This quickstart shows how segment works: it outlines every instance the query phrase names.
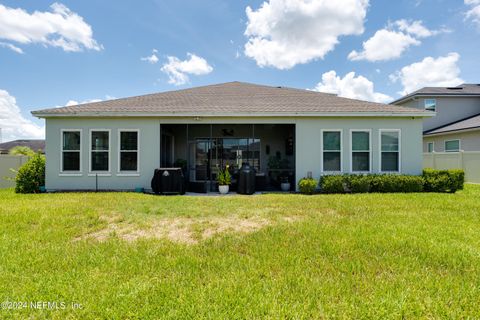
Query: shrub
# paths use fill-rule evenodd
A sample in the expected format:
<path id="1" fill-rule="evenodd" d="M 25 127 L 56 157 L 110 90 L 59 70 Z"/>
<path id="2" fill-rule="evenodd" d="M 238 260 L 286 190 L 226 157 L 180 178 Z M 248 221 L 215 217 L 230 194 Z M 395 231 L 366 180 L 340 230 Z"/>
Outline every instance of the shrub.
<path id="1" fill-rule="evenodd" d="M 321 177 L 320 182 L 320 186 L 321 192 L 326 193 L 345 193 L 344 183 L 345 179 L 345 176 L 341 175 L 326 175 Z"/>
<path id="2" fill-rule="evenodd" d="M 424 190 L 428 192 L 449 192 L 453 193 L 457 191 L 463 189 L 464 181 L 464 171 L 455 169 L 445 170 L 423 169 L 424 186 Z"/>
<path id="3" fill-rule="evenodd" d="M 33 156 L 24 164 L 20 167 L 16 175 L 15 180 L 16 183 L 15 190 L 16 193 L 36 193 L 40 192 L 39 186 L 45 186 L 45 157 L 38 153 Z"/>
<path id="4" fill-rule="evenodd" d="M 10 155 L 19 155 L 30 156 L 30 157 L 35 155 L 35 151 L 34 151 L 30 148 L 26 146 L 17 146 L 10 149 L 9 152 Z"/>
<path id="5" fill-rule="evenodd" d="M 346 180 L 345 182 L 352 193 L 367 193 L 369 192 L 371 188 L 372 178 L 370 175 L 352 175 L 348 176 L 345 176 Z"/>
<path id="6" fill-rule="evenodd" d="M 299 182 L 298 184 L 300 192 L 303 194 L 309 194 L 309 195 L 313 194 L 317 186 L 317 182 L 315 179 L 311 178 L 302 178 Z"/>

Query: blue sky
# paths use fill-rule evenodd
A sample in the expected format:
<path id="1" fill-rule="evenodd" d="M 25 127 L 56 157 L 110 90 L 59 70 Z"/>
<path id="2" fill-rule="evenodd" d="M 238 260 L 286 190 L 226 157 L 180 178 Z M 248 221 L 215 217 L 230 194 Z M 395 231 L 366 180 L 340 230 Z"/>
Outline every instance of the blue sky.
<path id="1" fill-rule="evenodd" d="M 60 1 L 0 1 L 0 112 L 0 125 L 3 129 L 3 139 L 42 137 L 43 122 L 30 116 L 31 110 L 96 100 L 122 97 L 236 80 L 271 85 L 279 85 L 333 92 L 343 96 L 385 102 L 425 85 L 454 85 L 464 82 L 479 82 L 480 0 L 410 0 L 388 1 L 347 0 L 341 1 L 301 0 L 235 1 L 206 0 L 202 1 Z"/>

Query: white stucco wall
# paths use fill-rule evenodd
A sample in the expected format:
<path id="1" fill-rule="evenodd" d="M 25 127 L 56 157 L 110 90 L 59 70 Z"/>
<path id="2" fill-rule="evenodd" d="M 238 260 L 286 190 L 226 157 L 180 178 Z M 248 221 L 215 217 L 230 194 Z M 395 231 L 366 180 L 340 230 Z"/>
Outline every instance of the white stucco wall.
<path id="1" fill-rule="evenodd" d="M 150 182 L 154 169 L 160 166 L 160 127 L 161 123 L 219 124 L 236 123 L 240 124 L 257 123 L 257 124 L 274 123 L 295 124 L 296 172 L 297 181 L 310 171 L 317 180 L 320 176 L 321 160 L 320 154 L 321 150 L 320 139 L 322 129 L 341 129 L 343 133 L 342 147 L 343 151 L 343 172 L 349 172 L 350 164 L 350 129 L 371 129 L 371 152 L 372 172 L 379 172 L 379 129 L 401 129 L 401 172 L 407 174 L 421 174 L 422 166 L 422 118 L 346 118 L 325 117 L 321 118 L 213 118 L 194 121 L 190 118 L 61 118 L 49 118 L 46 122 L 46 155 L 47 159 L 46 178 L 46 189 L 51 190 L 95 190 L 95 177 L 89 174 L 89 130 L 94 129 L 111 129 L 110 175 L 99 177 L 99 189 L 131 190 L 137 187 L 150 188 Z M 140 135 L 140 172 L 138 176 L 118 176 L 118 129 L 140 129 Z M 82 153 L 81 157 L 82 171 L 78 176 L 63 176 L 60 171 L 61 141 L 61 129 L 82 129 Z"/>

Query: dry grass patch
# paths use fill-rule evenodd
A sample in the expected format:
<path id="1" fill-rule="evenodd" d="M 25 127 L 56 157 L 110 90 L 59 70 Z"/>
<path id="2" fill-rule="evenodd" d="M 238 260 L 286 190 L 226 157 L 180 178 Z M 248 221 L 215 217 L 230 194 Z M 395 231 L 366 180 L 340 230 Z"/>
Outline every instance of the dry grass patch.
<path id="1" fill-rule="evenodd" d="M 236 215 L 217 217 L 185 217 L 153 218 L 141 223 L 127 221 L 123 216 L 115 214 L 110 216 L 104 215 L 99 217 L 106 226 L 99 230 L 87 233 L 76 238 L 75 240 L 91 239 L 102 242 L 106 241 L 110 238 L 117 237 L 128 242 L 132 242 L 141 239 L 166 239 L 174 242 L 192 245 L 220 234 L 231 233 L 235 233 L 246 234 L 254 232 L 271 225 L 283 222 L 291 223 L 299 221 L 303 217 L 297 216 L 284 216 L 279 219 L 269 219 L 257 216 L 244 217 Z"/>

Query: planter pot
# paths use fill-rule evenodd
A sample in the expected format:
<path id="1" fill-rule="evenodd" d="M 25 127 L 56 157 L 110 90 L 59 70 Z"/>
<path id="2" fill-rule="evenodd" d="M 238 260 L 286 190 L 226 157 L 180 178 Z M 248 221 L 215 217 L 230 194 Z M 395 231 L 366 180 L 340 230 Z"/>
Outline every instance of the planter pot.
<path id="1" fill-rule="evenodd" d="M 227 194 L 229 191 L 229 185 L 219 185 L 219 188 L 218 186 L 220 194 Z"/>
<path id="2" fill-rule="evenodd" d="M 285 191 L 290 191 L 290 187 L 291 187 L 289 182 L 282 182 L 280 186 L 282 191 L 287 192 Z"/>

